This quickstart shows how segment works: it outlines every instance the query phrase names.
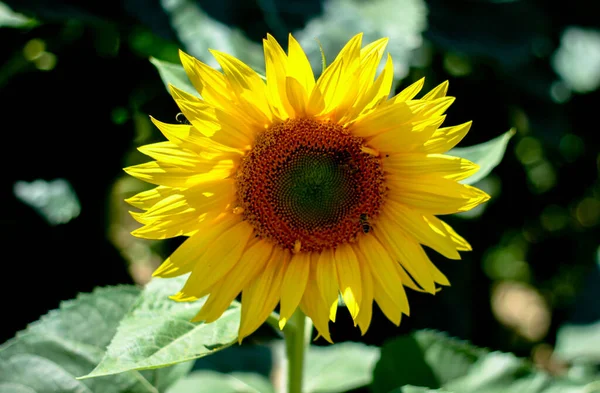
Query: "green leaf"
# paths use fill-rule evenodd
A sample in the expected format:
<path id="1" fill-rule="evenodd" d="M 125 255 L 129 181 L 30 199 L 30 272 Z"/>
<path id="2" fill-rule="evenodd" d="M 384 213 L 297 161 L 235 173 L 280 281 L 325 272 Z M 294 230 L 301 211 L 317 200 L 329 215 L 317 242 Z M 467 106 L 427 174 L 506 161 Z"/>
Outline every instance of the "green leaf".
<path id="1" fill-rule="evenodd" d="M 150 62 L 156 67 L 165 86 L 168 92 L 170 84 L 193 95 L 198 96 L 198 92 L 190 82 L 182 66 L 178 64 L 166 62 L 155 58 L 150 58 Z"/>
<path id="2" fill-rule="evenodd" d="M 123 318 L 100 364 L 84 378 L 95 377 L 114 374 L 131 370 L 154 369 L 203 357 L 232 345 L 237 339 L 240 316 L 240 306 L 238 302 L 234 302 L 217 321 L 207 324 L 190 322 L 204 303 L 205 298 L 193 303 L 176 302 L 167 297 L 181 290 L 187 276 L 174 279 L 154 279 L 146 287 L 127 315 Z"/>
<path id="3" fill-rule="evenodd" d="M 461 157 L 469 160 L 479 165 L 480 167 L 479 171 L 472 176 L 462 181 L 465 184 L 473 184 L 486 177 L 501 161 L 503 157 L 509 141 L 516 132 L 514 128 L 499 136 L 486 142 L 476 145 L 467 147 L 455 148 L 451 150 L 446 154 Z"/>
<path id="4" fill-rule="evenodd" d="M 560 327 L 557 333 L 557 337 L 555 354 L 562 359 L 567 361 L 574 362 L 593 363 L 600 364 L 600 321 L 590 324 L 572 325 L 568 324 Z"/>
<path id="5" fill-rule="evenodd" d="M 552 57 L 551 63 L 554 69 L 570 90 L 580 94 L 591 93 L 600 87 L 600 75 L 597 71 L 600 64 L 597 56 L 592 58 L 589 53 L 597 53 L 600 43 L 600 33 L 595 29 L 585 27 L 573 26 L 567 26 L 562 32 L 559 46 Z"/>
<path id="6" fill-rule="evenodd" d="M 18 199 L 25 204 L 31 207 L 52 226 L 64 224 L 75 218 L 80 214 L 81 206 L 76 193 L 69 181 L 63 178 L 58 178 L 50 181 L 39 179 L 30 182 L 18 180 L 13 187 L 13 192 Z"/>
<path id="7" fill-rule="evenodd" d="M 239 372 L 225 374 L 213 371 L 204 370 L 202 371 L 195 371 L 179 381 L 166 391 L 166 393 L 212 393 L 216 392 L 223 393 L 275 393 L 274 389 L 269 380 L 260 374 Z"/>
<path id="8" fill-rule="evenodd" d="M 325 347 L 310 346 L 305 363 L 304 391 L 308 393 L 335 393 L 342 392 L 368 385 L 372 379 L 372 372 L 380 352 L 379 348 L 351 342 L 347 342 Z"/>
<path id="9" fill-rule="evenodd" d="M 559 393 L 563 392 L 574 393 L 592 392 L 590 381 L 576 381 L 563 377 L 554 377 L 542 371 L 538 370 L 528 362 L 509 353 L 493 352 L 480 359 L 469 371 L 468 375 L 448 383 L 444 386 L 453 391 L 465 393 L 508 393 L 512 392 L 527 393 Z"/>
<path id="10" fill-rule="evenodd" d="M 24 28 L 28 28 L 37 25 L 36 21 L 21 14 L 17 13 L 13 11 L 4 3 L 0 1 L 0 27 Z"/>
<path id="11" fill-rule="evenodd" d="M 131 371 L 127 373 L 140 373 L 145 379 L 149 381 L 157 388 L 158 392 L 162 392 L 183 377 L 188 374 L 194 365 L 193 360 L 188 362 L 179 363 L 168 367 L 139 371 Z M 103 377 L 101 378 L 111 378 L 122 374 L 117 374 L 113 376 Z"/>
<path id="12" fill-rule="evenodd" d="M 439 332 L 424 330 L 408 336 L 403 336 L 387 343 L 382 348 L 381 357 L 374 370 L 374 379 L 371 390 L 376 393 L 386 393 L 395 388 L 406 385 L 426 386 L 432 388 L 439 388 L 446 382 L 466 374 L 469 368 L 480 357 L 484 355 L 487 351 L 475 347 L 462 341 L 451 338 Z"/>
<path id="13" fill-rule="evenodd" d="M 426 387 L 415 386 L 411 385 L 407 385 L 393 390 L 389 393 L 454 393 L 444 389 L 430 389 Z"/>
<path id="14" fill-rule="evenodd" d="M 145 393 L 158 393 L 159 387 L 151 382 L 158 374 L 149 376 L 150 380 L 138 372 L 134 372 L 91 380 L 79 381 L 75 378 L 92 370 L 102 357 L 106 347 L 115 333 L 119 322 L 139 295 L 140 290 L 132 285 L 96 289 L 92 294 L 81 294 L 76 299 L 63 302 L 58 310 L 52 311 L 12 339 L 0 347 L 0 391 L 50 393 L 90 392 L 99 393 L 118 393 L 122 392 Z M 165 381 L 164 388 L 171 382 L 168 378 L 161 378 Z M 173 370 L 161 370 L 164 376 Z"/>
<path id="15" fill-rule="evenodd" d="M 575 374 L 572 369 L 566 376 L 552 376 L 538 369 L 529 362 L 509 353 L 491 352 L 448 337 L 440 333 L 429 331 L 420 331 L 408 336 L 400 337 L 384 345 L 381 357 L 374 371 L 374 381 L 371 387 L 373 392 L 413 393 L 438 392 L 471 393 L 577 393 L 592 392 L 600 388 L 598 373 Z"/>

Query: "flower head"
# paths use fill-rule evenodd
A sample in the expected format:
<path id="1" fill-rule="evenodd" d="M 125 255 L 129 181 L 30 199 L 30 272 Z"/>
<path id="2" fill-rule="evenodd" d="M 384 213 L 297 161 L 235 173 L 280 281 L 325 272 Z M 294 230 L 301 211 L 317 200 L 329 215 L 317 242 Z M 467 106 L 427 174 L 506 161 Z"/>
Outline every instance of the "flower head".
<path id="1" fill-rule="evenodd" d="M 126 168 L 128 174 L 158 186 L 128 199 L 130 204 L 144 211 L 132 214 L 143 226 L 132 233 L 143 238 L 160 239 L 183 235 L 189 238 L 153 273 L 157 277 L 173 277 L 190 273 L 184 287 L 172 298 L 183 302 L 209 296 L 194 320 L 209 322 L 217 320 L 241 291 L 243 298 L 239 340 L 256 330 L 279 303 L 281 328 L 298 306 L 309 316 L 322 336 L 331 342 L 328 323 L 336 317 L 338 297 L 340 293 L 353 319 L 364 334 L 369 327 L 374 300 L 390 320 L 399 325 L 402 314 L 410 314 L 404 287 L 433 294 L 449 281 L 432 263 L 421 246 L 425 245 L 451 259 L 460 259 L 459 251 L 472 250 L 469 244 L 437 216 L 469 210 L 490 197 L 479 189 L 459 183 L 479 169 L 473 162 L 443 154 L 456 145 L 468 132 L 471 122 L 451 127 L 440 127 L 454 98 L 446 97 L 448 83 L 444 83 L 416 100 L 424 81 L 420 80 L 389 99 L 393 76 L 392 58 L 388 57 L 382 72 L 376 75 L 387 41 L 381 39 L 362 47 L 362 34 L 353 37 L 316 81 L 306 55 L 290 34 L 287 55 L 271 35 L 265 39 L 266 81 L 238 59 L 217 51 L 211 51 L 223 69 L 222 73 L 181 52 L 182 65 L 201 98 L 172 87 L 173 97 L 190 124 L 169 124 L 151 119 L 169 141 L 143 146 L 139 149 L 156 161 Z"/>

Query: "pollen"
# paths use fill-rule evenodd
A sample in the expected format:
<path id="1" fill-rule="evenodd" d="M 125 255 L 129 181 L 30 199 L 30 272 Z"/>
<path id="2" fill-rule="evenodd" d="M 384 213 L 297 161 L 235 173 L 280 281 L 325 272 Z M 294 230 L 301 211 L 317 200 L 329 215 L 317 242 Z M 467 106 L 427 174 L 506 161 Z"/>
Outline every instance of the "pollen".
<path id="1" fill-rule="evenodd" d="M 257 136 L 255 143 L 242 160 L 236 174 L 237 203 L 244 218 L 253 226 L 258 237 L 270 240 L 294 252 L 305 251 L 321 251 L 327 248 L 333 248 L 342 243 L 355 241 L 357 237 L 365 235 L 363 217 L 369 217 L 369 223 L 374 222 L 383 204 L 386 190 L 381 160 L 365 143 L 363 139 L 352 135 L 343 127 L 332 122 L 309 119 L 289 119 L 267 129 Z"/>
<path id="2" fill-rule="evenodd" d="M 361 149 L 361 151 L 367 154 L 369 154 L 373 156 L 377 157 L 379 156 L 379 152 L 376 150 L 372 148 L 366 146 L 362 146 Z"/>
<path id="3" fill-rule="evenodd" d="M 295 240 L 297 241 L 294 244 L 293 253 L 299 253 L 301 249 L 301 242 L 299 240 Z"/>

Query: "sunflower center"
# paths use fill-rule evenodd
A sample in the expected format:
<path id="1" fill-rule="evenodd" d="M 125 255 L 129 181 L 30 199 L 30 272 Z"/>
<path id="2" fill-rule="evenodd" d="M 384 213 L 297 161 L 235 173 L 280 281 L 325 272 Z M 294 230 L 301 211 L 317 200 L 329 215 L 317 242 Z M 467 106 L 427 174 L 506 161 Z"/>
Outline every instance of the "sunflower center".
<path id="1" fill-rule="evenodd" d="M 335 157 L 310 151 L 297 151 L 295 156 L 290 157 L 287 168 L 281 174 L 281 180 L 274 188 L 274 200 L 279 202 L 277 209 L 282 216 L 286 216 L 293 222 L 302 222 L 307 229 L 313 229 L 338 221 L 356 200 L 353 191 L 355 181 L 339 164 Z"/>
<path id="2" fill-rule="evenodd" d="M 257 137 L 255 145 L 243 159 L 236 176 L 238 202 L 245 219 L 254 226 L 257 236 L 270 239 L 285 248 L 308 251 L 320 251 L 326 248 L 333 248 L 342 243 L 353 241 L 362 233 L 368 232 L 372 221 L 378 214 L 383 201 L 385 187 L 381 161 L 365 149 L 362 138 L 354 137 L 340 125 L 308 119 L 289 119 L 266 130 Z"/>

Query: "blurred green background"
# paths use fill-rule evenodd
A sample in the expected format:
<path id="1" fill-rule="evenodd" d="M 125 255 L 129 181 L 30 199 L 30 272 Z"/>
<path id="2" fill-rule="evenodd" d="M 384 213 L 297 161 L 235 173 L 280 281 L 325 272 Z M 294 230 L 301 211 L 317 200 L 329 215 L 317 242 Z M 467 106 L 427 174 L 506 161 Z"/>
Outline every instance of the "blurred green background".
<path id="1" fill-rule="evenodd" d="M 551 355 L 560 325 L 587 325 L 600 320 L 600 136 L 596 118 L 600 105 L 600 5 L 582 0 L 566 2 L 531 1 L 353 0 L 199 0 L 132 0 L 99 2 L 15 0 L 0 2 L 0 89 L 5 170 L 2 181 L 2 294 L 4 312 L 0 339 L 1 343 L 63 301 L 99 286 L 147 282 L 153 269 L 182 241 L 178 239 L 156 242 L 133 238 L 128 232 L 136 228 L 122 199 L 149 187 L 123 174 L 123 167 L 148 160 L 134 148 L 162 139 L 147 115 L 172 123 L 178 111 L 149 58 L 178 63 L 178 47 L 210 64 L 209 47 L 234 54 L 258 70 L 264 69 L 260 40 L 269 32 L 285 46 L 288 32 L 293 32 L 307 51 L 317 71 L 321 69 L 317 38 L 330 59 L 354 33 L 365 31 L 365 42 L 388 35 L 400 90 L 425 75 L 427 89 L 450 79 L 450 95 L 458 98 L 448 112 L 447 125 L 473 120 L 474 124 L 461 146 L 484 142 L 516 126 L 517 130 L 499 167 L 477 185 L 494 197 L 484 207 L 446 218 L 474 247 L 460 262 L 429 254 L 453 284 L 434 297 L 410 291 L 411 315 L 397 328 L 376 309 L 371 330 L 362 338 L 345 312 L 331 328 L 334 342 L 353 340 L 378 345 L 390 338 L 416 329 L 435 328 L 482 346 L 532 357 L 537 364 L 552 371 Z M 269 329 L 261 329 L 256 338 L 272 335 Z"/>

